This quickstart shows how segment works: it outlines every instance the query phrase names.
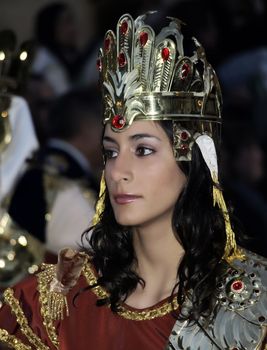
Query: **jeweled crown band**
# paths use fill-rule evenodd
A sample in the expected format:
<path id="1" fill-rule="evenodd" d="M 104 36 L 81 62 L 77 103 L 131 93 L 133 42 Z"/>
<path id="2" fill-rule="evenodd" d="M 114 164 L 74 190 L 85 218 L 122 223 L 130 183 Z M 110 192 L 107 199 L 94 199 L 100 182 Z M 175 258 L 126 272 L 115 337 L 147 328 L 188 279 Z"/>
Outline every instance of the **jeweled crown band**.
<path id="1" fill-rule="evenodd" d="M 125 123 L 123 129 L 131 125 L 134 120 L 176 120 L 183 121 L 190 120 L 193 118 L 199 118 L 200 123 L 204 119 L 210 121 L 221 123 L 220 111 L 218 109 L 217 101 L 215 95 L 210 95 L 205 104 L 205 109 L 203 112 L 203 96 L 197 93 L 171 92 L 163 93 L 148 93 L 136 94 L 134 97 L 126 107 L 121 103 L 113 104 L 111 100 L 104 112 L 104 124 L 110 122 L 114 117 L 121 116 Z M 119 132 L 121 128 L 117 128 Z"/>

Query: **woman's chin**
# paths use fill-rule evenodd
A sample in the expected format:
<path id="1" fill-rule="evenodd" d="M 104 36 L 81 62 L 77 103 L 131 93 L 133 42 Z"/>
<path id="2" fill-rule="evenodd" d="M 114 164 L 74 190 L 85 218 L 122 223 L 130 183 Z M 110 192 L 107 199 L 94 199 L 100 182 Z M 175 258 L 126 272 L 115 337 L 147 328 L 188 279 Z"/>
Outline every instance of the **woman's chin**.
<path id="1" fill-rule="evenodd" d="M 140 218 L 136 219 L 133 215 L 117 214 L 115 212 L 115 217 L 118 224 L 122 226 L 138 226 L 140 223 Z"/>

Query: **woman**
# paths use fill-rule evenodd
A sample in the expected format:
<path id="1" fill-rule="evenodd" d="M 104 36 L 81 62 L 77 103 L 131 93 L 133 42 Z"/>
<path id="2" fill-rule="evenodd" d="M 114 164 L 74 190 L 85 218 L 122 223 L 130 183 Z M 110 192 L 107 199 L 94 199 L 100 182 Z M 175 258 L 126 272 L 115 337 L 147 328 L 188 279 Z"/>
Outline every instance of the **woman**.
<path id="1" fill-rule="evenodd" d="M 157 35 L 148 23 L 154 14 L 146 14 L 133 21 L 130 15 L 123 15 L 118 22 L 116 35 L 109 30 L 104 39 L 104 49 L 100 51 L 98 62 L 103 87 L 104 119 L 103 147 L 105 163 L 105 170 L 91 237 L 86 232 L 84 238 L 90 241 L 90 252 L 77 253 L 67 249 L 60 252 L 58 266 L 44 266 L 39 274 L 18 286 L 5 292 L 0 324 L 0 339 L 15 349 L 101 349 L 264 349 L 266 345 L 266 261 L 237 247 L 229 216 L 218 181 L 218 171 L 215 144 L 219 134 L 221 98 L 219 85 L 214 71 L 207 61 L 203 47 L 194 39 L 189 41 L 193 46 L 193 53 L 185 52 L 185 42 L 181 30 L 182 22 L 169 17 Z M 14 313 L 8 319 L 11 309 Z"/>

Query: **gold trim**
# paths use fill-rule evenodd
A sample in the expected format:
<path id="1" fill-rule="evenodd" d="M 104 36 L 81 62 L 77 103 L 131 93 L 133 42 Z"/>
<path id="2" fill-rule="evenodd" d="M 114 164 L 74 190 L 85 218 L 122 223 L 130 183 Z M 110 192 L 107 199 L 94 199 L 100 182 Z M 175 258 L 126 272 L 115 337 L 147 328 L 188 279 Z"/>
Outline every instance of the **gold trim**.
<path id="1" fill-rule="evenodd" d="M 100 222 L 100 218 L 105 208 L 105 192 L 106 188 L 104 170 L 102 173 L 100 184 L 99 196 L 96 205 L 96 209 L 95 214 L 92 220 L 92 224 L 95 225 L 99 223 Z"/>
<path id="2" fill-rule="evenodd" d="M 14 336 L 9 334 L 6 330 L 2 329 L 0 329 L 0 341 L 6 344 L 16 350 L 31 350 L 33 349 L 29 346 L 22 343 L 19 339 Z"/>
<path id="3" fill-rule="evenodd" d="M 9 110 L 11 103 L 11 98 L 9 95 L 1 93 L 0 98 L 0 152 L 3 152 L 10 143 L 13 137 L 11 127 L 10 121 Z M 2 85 L 1 82 L 0 85 Z"/>
<path id="4" fill-rule="evenodd" d="M 83 267 L 83 273 L 90 287 L 96 284 L 97 284 L 97 278 L 89 262 Z M 92 288 L 92 290 L 94 293 L 99 299 L 103 299 L 109 297 L 109 295 L 102 287 L 98 285 L 98 286 Z"/>
<path id="5" fill-rule="evenodd" d="M 265 327 L 264 326 L 265 330 L 263 338 L 262 345 L 264 345 L 264 348 L 261 350 L 267 350 L 267 328 Z"/>
<path id="6" fill-rule="evenodd" d="M 126 319 L 137 321 L 151 320 L 157 318 L 162 317 L 169 313 L 178 309 L 179 305 L 175 297 L 171 302 L 166 302 L 162 305 L 158 307 L 151 309 L 140 311 L 136 311 L 130 310 L 125 307 L 121 304 L 118 314 L 122 317 Z M 86 264 L 83 269 L 83 273 L 90 287 L 97 283 L 97 278 L 90 264 Z M 92 290 L 99 299 L 103 299 L 108 297 L 109 295 L 101 286 L 97 286 L 92 288 Z"/>
<path id="7" fill-rule="evenodd" d="M 9 305 L 12 311 L 16 317 L 17 322 L 20 326 L 21 332 L 26 336 L 30 343 L 34 345 L 38 350 L 50 350 L 47 346 L 43 344 L 41 340 L 33 331 L 29 326 L 28 322 L 20 305 L 18 300 L 14 297 L 14 291 L 10 288 L 8 288 L 3 294 L 5 302 Z"/>
<path id="8" fill-rule="evenodd" d="M 169 313 L 178 309 L 179 305 L 176 298 L 175 298 L 170 302 L 165 302 L 162 306 L 156 307 L 155 308 L 141 311 L 133 311 L 129 310 L 123 306 L 120 307 L 121 310 L 117 313 L 121 316 L 126 319 L 137 321 L 151 320 L 157 318 L 162 317 Z"/>
<path id="9" fill-rule="evenodd" d="M 42 264 L 42 269 L 43 271 L 38 274 L 38 288 L 40 295 L 41 314 L 44 320 L 44 324 L 49 338 L 56 348 L 60 347 L 59 346 L 58 336 L 54 325 L 54 321 L 50 311 L 49 302 L 49 294 L 51 293 L 49 290 L 49 286 L 56 274 L 56 266 L 54 265 Z"/>

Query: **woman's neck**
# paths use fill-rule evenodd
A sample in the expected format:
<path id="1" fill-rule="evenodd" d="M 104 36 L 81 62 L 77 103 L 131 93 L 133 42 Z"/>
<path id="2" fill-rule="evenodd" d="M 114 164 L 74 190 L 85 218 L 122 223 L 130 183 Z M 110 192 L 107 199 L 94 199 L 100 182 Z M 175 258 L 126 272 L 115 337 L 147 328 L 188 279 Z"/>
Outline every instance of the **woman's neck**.
<path id="1" fill-rule="evenodd" d="M 139 284 L 137 288 L 127 300 L 127 303 L 135 307 L 147 307 L 152 305 L 169 296 L 177 282 L 177 271 L 184 252 L 183 248 L 176 238 L 172 227 L 164 222 L 160 223 L 158 221 L 157 225 L 148 225 L 140 227 L 134 229 L 133 242 L 137 260 L 136 271 L 141 278 L 145 281 L 145 289 Z"/>
<path id="2" fill-rule="evenodd" d="M 134 248 L 138 263 L 138 269 L 144 267 L 156 269 L 162 269 L 174 267 L 177 271 L 178 264 L 180 260 L 180 258 L 184 251 L 183 248 L 176 238 L 173 229 L 164 225 L 157 225 L 157 227 L 136 228 L 133 236 L 133 240 Z"/>

